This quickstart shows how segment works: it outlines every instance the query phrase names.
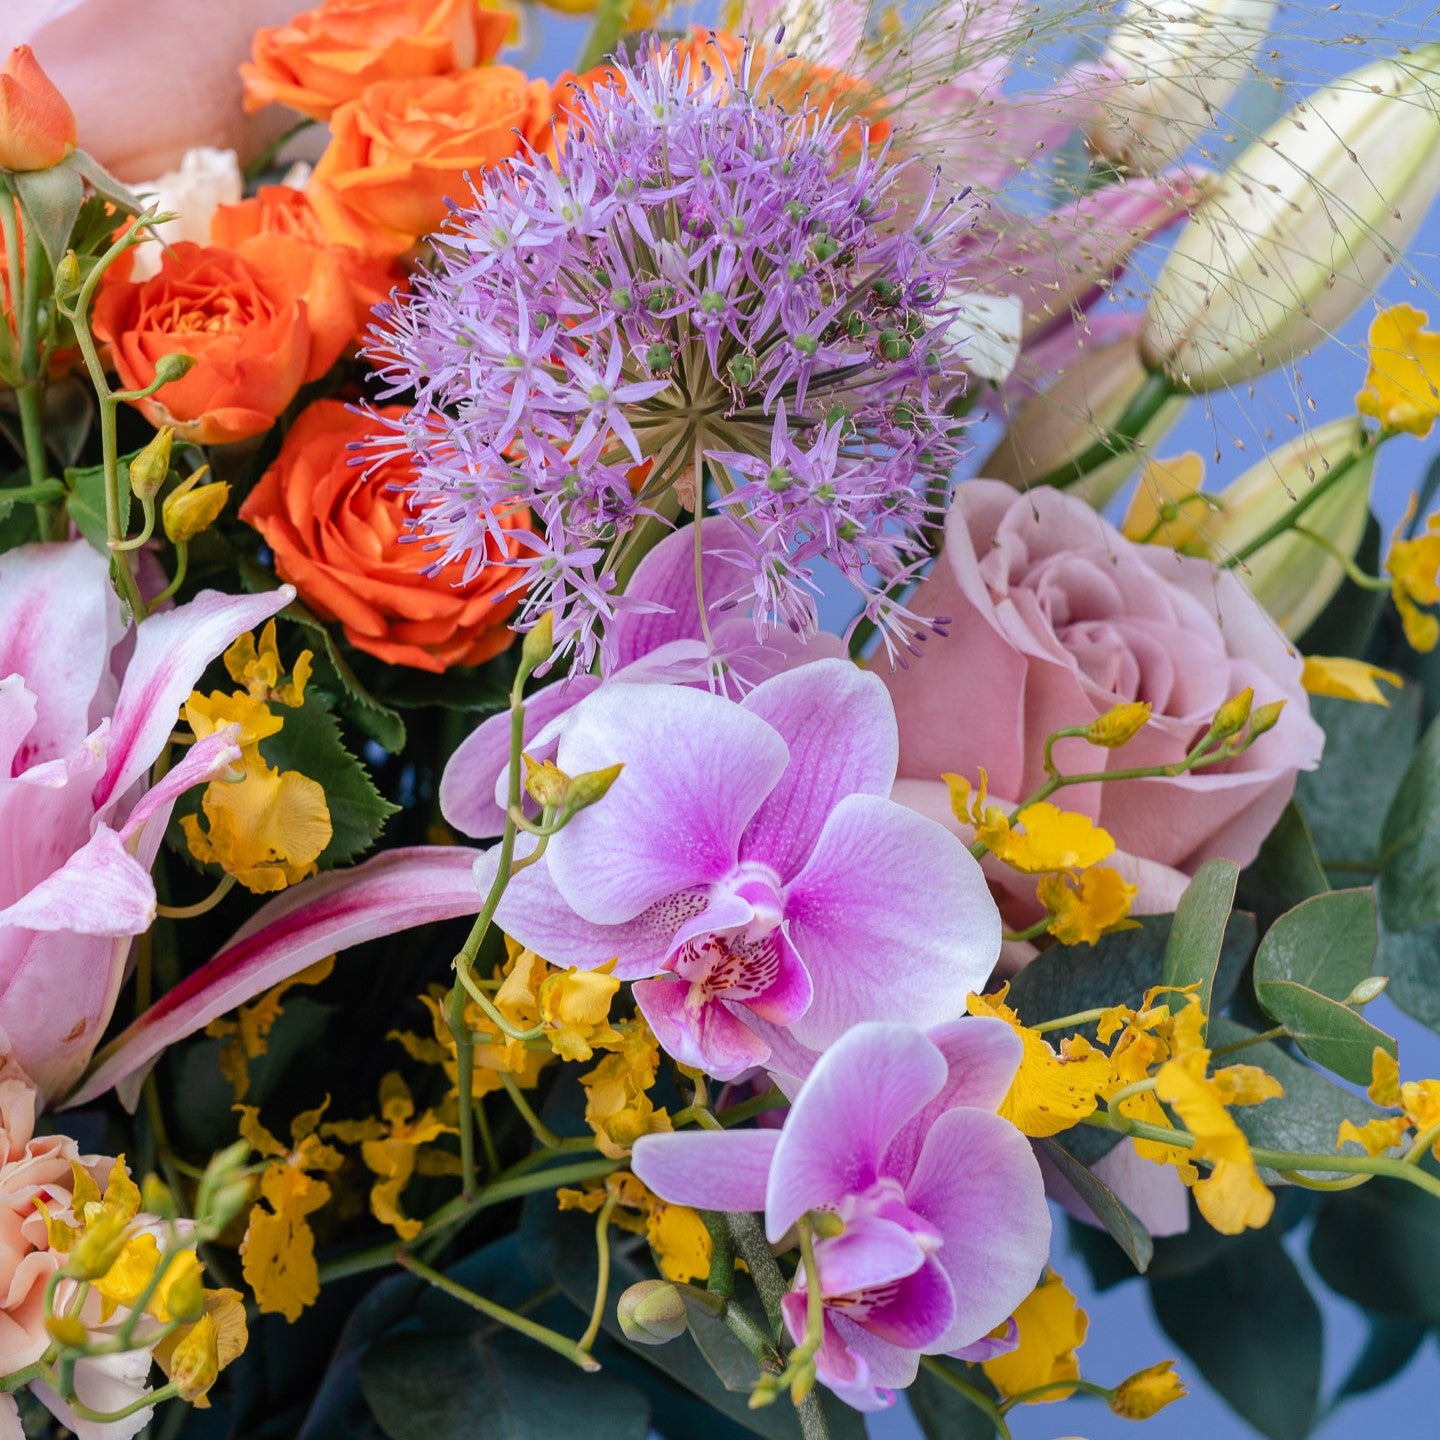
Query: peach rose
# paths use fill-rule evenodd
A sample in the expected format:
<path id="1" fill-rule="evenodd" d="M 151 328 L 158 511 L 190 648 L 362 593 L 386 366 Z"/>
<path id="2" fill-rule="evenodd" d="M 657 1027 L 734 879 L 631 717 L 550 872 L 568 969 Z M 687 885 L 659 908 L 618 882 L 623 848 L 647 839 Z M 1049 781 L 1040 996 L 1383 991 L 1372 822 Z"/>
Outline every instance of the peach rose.
<path id="1" fill-rule="evenodd" d="M 172 425 L 182 437 L 200 444 L 233 443 L 267 431 L 304 384 L 322 375 L 355 335 L 355 309 L 349 284 L 339 262 L 327 251 L 283 234 L 258 234 L 234 249 L 177 243 L 154 276 L 137 282 L 114 266 L 99 287 L 93 318 L 94 333 L 110 345 L 114 365 L 125 388 L 143 388 L 154 380 L 158 360 L 176 352 L 194 357 L 195 367 L 138 406 L 154 426 Z"/>
<path id="2" fill-rule="evenodd" d="M 398 256 L 445 221 L 448 199 L 468 199 L 467 171 L 474 175 L 518 153 L 524 143 L 542 144 L 553 112 L 551 86 L 507 66 L 487 66 L 452 76 L 379 82 L 335 111 L 331 121 L 332 139 L 314 170 L 307 192 L 331 240 L 372 254 Z"/>
<path id="3" fill-rule="evenodd" d="M 29 45 L 20 45 L 13 49 L 0 67 L 0 169 L 23 171 L 46 169 L 60 162 L 76 147 L 77 131 L 75 115 L 35 57 Z"/>
<path id="4" fill-rule="evenodd" d="M 514 20 L 509 13 L 482 8 L 481 0 L 325 0 L 320 6 L 297 15 L 285 25 L 259 30 L 254 37 L 253 63 L 241 65 L 247 113 L 276 102 L 325 122 L 338 105 L 356 99 L 371 84 L 382 81 L 440 76 L 467 70 L 491 60 L 503 44 Z"/>
<path id="5" fill-rule="evenodd" d="M 468 582 L 460 582 L 458 566 L 435 575 L 423 573 L 435 558 L 421 543 L 404 541 L 410 528 L 405 494 L 397 489 L 413 476 L 409 462 L 396 457 L 366 478 L 351 447 L 375 433 L 375 423 L 335 400 L 318 400 L 307 407 L 290 430 L 276 460 L 241 507 L 240 518 L 258 529 L 274 553 L 276 570 L 321 618 L 340 622 L 349 643 L 386 662 L 440 673 L 455 665 L 477 665 L 502 651 L 514 638 L 505 623 L 519 599 L 502 593 L 516 578 L 510 569 L 483 568 Z M 505 522 L 509 528 L 522 529 L 525 520 L 519 515 Z M 404 407 L 386 407 L 380 414 L 395 419 Z"/>
<path id="6" fill-rule="evenodd" d="M 1220 855 L 1248 865 L 1293 793 L 1298 771 L 1316 766 L 1324 741 L 1301 683 L 1302 660 L 1235 576 L 1208 561 L 1129 541 L 1078 498 L 1041 486 L 1021 494 L 999 481 L 973 480 L 959 486 L 946 523 L 944 551 L 911 602 L 918 614 L 946 617 L 946 634 L 931 637 L 917 661 L 884 677 L 895 704 L 901 748 L 896 798 L 939 818 L 949 809 L 941 774 L 953 771 L 975 782 L 984 766 L 995 803 L 1022 801 L 1042 784 L 1044 740 L 1059 728 L 1082 726 L 1122 700 L 1150 702 L 1153 718 L 1124 748 L 1100 749 L 1075 738 L 1057 743 L 1055 760 L 1070 773 L 1173 764 L 1203 735 L 1219 706 L 1249 685 L 1258 705 L 1285 701 L 1279 724 L 1236 759 L 1186 775 L 1065 788 L 1054 803 L 1086 813 L 1111 833 L 1143 891 Z"/>

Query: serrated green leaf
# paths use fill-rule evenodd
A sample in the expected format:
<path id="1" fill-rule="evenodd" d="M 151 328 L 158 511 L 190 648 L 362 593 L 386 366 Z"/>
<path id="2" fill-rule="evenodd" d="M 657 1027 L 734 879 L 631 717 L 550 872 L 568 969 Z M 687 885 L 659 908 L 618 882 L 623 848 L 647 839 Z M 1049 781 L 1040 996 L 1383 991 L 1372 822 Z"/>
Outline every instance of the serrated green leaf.
<path id="1" fill-rule="evenodd" d="M 1213 1020 L 1208 1041 L 1216 1052 L 1211 1063 L 1217 1068 L 1234 1062 L 1258 1065 L 1280 1081 L 1285 1095 L 1253 1106 L 1235 1107 L 1230 1114 L 1252 1145 L 1278 1151 L 1317 1154 L 1333 1154 L 1341 1121 L 1350 1120 L 1358 1125 L 1384 1113 L 1364 1097 L 1342 1087 L 1324 1073 L 1294 1058 L 1272 1042 L 1250 1044 L 1226 1053 L 1218 1053 L 1222 1047 L 1253 1040 L 1256 1032 L 1222 1017 Z M 1272 1172 L 1262 1171 L 1270 1184 L 1278 1179 Z M 1342 1178 L 1340 1172 L 1324 1172 Z"/>
<path id="2" fill-rule="evenodd" d="M 1385 816 L 1381 837 L 1381 866 L 1378 885 L 1382 915 L 1387 928 L 1397 931 L 1413 930 L 1440 919 L 1440 719 L 1432 722 L 1414 753 Z"/>
<path id="3" fill-rule="evenodd" d="M 106 512 L 104 466 L 90 466 L 65 470 L 65 481 L 71 492 L 67 505 L 67 513 L 86 540 L 103 555 L 110 557 Z M 121 529 L 127 533 L 132 503 L 128 478 L 130 462 L 138 450 L 119 458 L 119 497 Z"/>
<path id="4" fill-rule="evenodd" d="M 1303 1440 L 1315 1423 L 1322 1367 L 1322 1325 L 1319 1309 L 1276 1232 L 1270 1230 L 1233 1239 L 1207 1267 L 1184 1278 L 1152 1281 L 1151 1296 L 1157 1320 L 1229 1405 L 1271 1440 Z"/>
<path id="5" fill-rule="evenodd" d="M 1038 1148 L 1079 1195 L 1128 1258 L 1137 1272 L 1145 1272 L 1154 1252 L 1153 1240 L 1142 1222 L 1099 1178 L 1055 1139 L 1043 1138 L 1036 1142 Z"/>
<path id="6" fill-rule="evenodd" d="M 1162 975 L 1163 983 L 1170 986 L 1199 985 L 1198 998 L 1206 1018 L 1211 1014 L 1213 990 L 1239 877 L 1239 866 L 1230 860 L 1216 859 L 1203 864 L 1188 885 L 1177 906 L 1164 952 Z"/>
<path id="7" fill-rule="evenodd" d="M 354 859 L 370 847 L 378 837 L 387 818 L 399 809 L 379 794 L 362 763 L 345 748 L 337 722 L 318 696 L 307 693 L 305 704 L 297 709 L 274 708 L 284 721 L 281 732 L 262 741 L 259 748 L 266 762 L 281 771 L 296 770 L 322 785 L 329 809 L 333 835 L 317 862 L 321 871 Z"/>

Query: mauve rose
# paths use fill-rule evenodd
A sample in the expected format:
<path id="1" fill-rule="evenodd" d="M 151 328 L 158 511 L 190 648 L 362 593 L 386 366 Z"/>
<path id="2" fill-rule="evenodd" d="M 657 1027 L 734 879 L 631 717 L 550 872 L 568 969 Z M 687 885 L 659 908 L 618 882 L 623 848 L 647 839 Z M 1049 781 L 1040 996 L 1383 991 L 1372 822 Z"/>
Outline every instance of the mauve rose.
<path id="1" fill-rule="evenodd" d="M 250 118 L 242 113 L 243 88 L 238 66 L 249 58 L 253 36 L 261 26 L 287 21 L 304 0 L 77 0 L 0 0 L 0 57 L 27 43 L 76 114 L 79 144 L 125 180 L 142 180 L 175 168 L 188 148 L 205 145 L 237 149 L 245 162 L 294 119 L 279 109 Z"/>
<path id="2" fill-rule="evenodd" d="M 887 677 L 901 731 L 898 798 L 930 813 L 946 808 L 940 774 L 954 771 L 974 781 L 984 766 L 993 796 L 1014 803 L 1044 783 L 1043 742 L 1056 729 L 1086 724 L 1119 701 L 1151 703 L 1153 719 L 1127 746 L 1108 751 L 1075 738 L 1057 742 L 1055 757 L 1065 772 L 1112 770 L 1176 762 L 1204 732 L 1220 704 L 1249 685 L 1258 705 L 1287 701 L 1279 723 L 1237 759 L 1181 777 L 1066 787 L 1055 803 L 1090 814 L 1139 865 L 1122 866 L 1150 892 L 1151 911 L 1165 878 L 1162 866 L 1187 875 L 1213 856 L 1250 862 L 1293 793 L 1297 772 L 1317 765 L 1324 740 L 1301 685 L 1302 659 L 1233 575 L 1209 562 L 1130 542 L 1082 501 L 1044 487 L 1020 494 L 1000 482 L 975 479 L 960 486 L 947 520 L 944 551 L 912 602 L 918 613 L 947 618 L 947 637 L 932 637 L 918 662 Z"/>

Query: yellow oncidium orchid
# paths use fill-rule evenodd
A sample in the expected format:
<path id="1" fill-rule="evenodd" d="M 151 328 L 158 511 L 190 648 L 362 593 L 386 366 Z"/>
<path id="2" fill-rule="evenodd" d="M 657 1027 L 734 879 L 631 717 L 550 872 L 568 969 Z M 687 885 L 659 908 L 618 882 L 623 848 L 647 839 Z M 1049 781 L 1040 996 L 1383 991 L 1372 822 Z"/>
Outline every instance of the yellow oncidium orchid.
<path id="1" fill-rule="evenodd" d="M 1210 553 L 1201 523 L 1215 507 L 1214 501 L 1203 494 L 1205 467 L 1203 458 L 1196 452 L 1186 452 L 1173 458 L 1156 458 L 1146 464 L 1121 526 L 1122 533 L 1133 542 L 1163 545 L 1182 553 L 1204 556 Z"/>
<path id="2" fill-rule="evenodd" d="M 260 1177 L 259 1198 L 251 1210 L 247 1229 L 240 1247 L 244 1275 L 263 1313 L 280 1313 L 293 1322 L 319 1295 L 319 1274 L 314 1252 L 315 1238 L 307 1218 L 325 1205 L 331 1197 L 331 1186 L 316 1175 L 338 1170 L 344 1161 L 339 1151 L 323 1143 L 317 1130 L 328 1102 L 295 1116 L 291 1124 L 291 1145 L 286 1147 L 260 1123 L 257 1108 L 241 1105 L 236 1107 L 241 1116 L 239 1131 L 255 1150 L 270 1161 Z"/>
<path id="3" fill-rule="evenodd" d="M 647 1092 L 655 1085 L 659 1064 L 659 1044 L 642 1017 L 636 1017 L 617 1026 L 621 1041 L 613 1053 L 607 1054 L 597 1067 L 579 1078 L 587 1094 L 585 1118 L 595 1134 L 599 1152 L 612 1160 L 624 1157 L 643 1134 L 670 1132 L 673 1128 L 667 1110 L 655 1108 Z"/>
<path id="4" fill-rule="evenodd" d="M 206 1393 L 221 1371 L 244 1351 L 248 1338 L 243 1297 L 234 1289 L 205 1290 L 203 1313 L 195 1323 L 178 1329 L 161 1340 L 153 1349 L 154 1358 L 168 1378 L 177 1385 L 181 1397 L 198 1408 L 209 1408 Z"/>
<path id="5" fill-rule="evenodd" d="M 1346 657 L 1307 656 L 1304 661 L 1302 684 L 1307 693 L 1388 707 L 1390 702 L 1376 682 L 1382 680 L 1396 688 L 1403 686 L 1404 681 L 1401 675 L 1363 661 Z"/>
<path id="6" fill-rule="evenodd" d="M 1006 844 L 1010 829 L 1009 822 L 1003 810 L 988 803 L 988 774 L 982 767 L 979 771 L 979 786 L 972 799 L 972 788 L 969 781 L 958 774 L 946 773 L 940 777 L 948 787 L 952 811 L 960 822 L 973 827 L 976 839 L 995 853 Z"/>
<path id="7" fill-rule="evenodd" d="M 1400 538 L 1415 513 L 1416 501 L 1414 497 L 1395 530 L 1384 566 L 1391 577 L 1391 592 L 1407 641 L 1416 652 L 1429 653 L 1440 640 L 1440 619 L 1420 609 L 1440 603 L 1440 512 L 1427 517 L 1425 531 L 1411 539 Z"/>
<path id="8" fill-rule="evenodd" d="M 1183 1397 L 1188 1393 L 1184 1383 L 1175 1372 L 1173 1361 L 1168 1360 L 1141 1370 L 1120 1383 L 1112 1392 L 1108 1403 L 1112 1412 L 1127 1419 L 1142 1420 L 1151 1418 L 1166 1406 Z"/>
<path id="9" fill-rule="evenodd" d="M 633 1233 L 645 1235 L 664 1278 L 675 1283 L 687 1283 L 708 1278 L 713 1250 L 710 1234 L 698 1212 L 688 1207 L 668 1204 L 648 1190 L 631 1172 L 620 1171 L 580 1188 L 560 1188 L 556 1193 L 561 1210 L 578 1209 L 593 1213 L 599 1210 L 607 1198 L 614 1197 L 617 1203 L 612 1213 L 612 1223 Z"/>
<path id="10" fill-rule="evenodd" d="M 252 633 L 243 634 L 223 653 L 224 664 L 233 681 L 256 699 L 280 704 L 288 708 L 298 708 L 303 704 L 304 694 L 313 666 L 313 652 L 305 650 L 298 656 L 289 679 L 281 683 L 284 675 L 276 641 L 276 625 L 273 619 L 263 627 L 258 645 Z"/>
<path id="11" fill-rule="evenodd" d="M 1117 870 L 1104 866 L 1092 866 L 1079 876 L 1078 885 L 1061 872 L 1044 875 L 1037 884 L 1036 897 L 1052 916 L 1047 932 L 1065 945 L 1094 944 L 1105 934 L 1122 929 L 1136 928 L 1138 923 L 1128 918 L 1131 904 L 1138 893 L 1137 887 L 1126 882 Z"/>
<path id="12" fill-rule="evenodd" d="M 1048 1269 L 1038 1286 L 1021 1302 L 1013 1317 L 1018 1331 L 1016 1348 L 984 1363 L 982 1369 L 1004 1400 L 1060 1381 L 1080 1379 L 1079 1362 L 1075 1351 L 1085 1342 L 1089 1319 L 1059 1275 Z M 1056 1388 L 1024 1403 L 1043 1403 L 1062 1400 L 1074 1393 L 1072 1389 Z"/>
<path id="13" fill-rule="evenodd" d="M 1079 1036 L 1063 1041 L 1057 1053 L 1038 1032 L 1022 1024 L 1015 1011 L 1004 1003 L 1009 990 L 1007 985 L 994 994 L 967 996 L 967 1009 L 971 1015 L 995 1016 L 1013 1027 L 1022 1041 L 1022 1058 L 1013 1081 L 997 1112 L 1029 1137 L 1040 1138 L 1053 1135 L 1072 1127 L 1096 1109 L 1098 1095 L 1110 1079 L 1110 1058 Z"/>
<path id="14" fill-rule="evenodd" d="M 1376 418 L 1386 432 L 1407 432 L 1423 438 L 1428 435 L 1440 410 L 1440 334 L 1423 330 L 1428 318 L 1425 313 L 1405 303 L 1383 310 L 1372 322 L 1369 333 L 1369 366 L 1364 387 L 1355 398 L 1359 413 Z"/>
<path id="15" fill-rule="evenodd" d="M 1440 1161 L 1440 1079 L 1400 1082 L 1398 1060 L 1377 1046 L 1372 1053 L 1372 1079 L 1366 1093 L 1374 1103 L 1388 1109 L 1398 1109 L 1401 1113 L 1395 1116 L 1375 1118 L 1359 1126 L 1348 1120 L 1341 1123 L 1336 1144 L 1337 1151 L 1348 1142 L 1359 1144 L 1370 1156 L 1382 1155 L 1403 1142 L 1413 1143 L 1422 1135 L 1428 1139 L 1433 1157 Z"/>
<path id="16" fill-rule="evenodd" d="M 584 1061 L 591 1059 L 596 1049 L 611 1049 L 622 1042 L 622 1036 L 609 1022 L 610 1006 L 622 983 L 612 974 L 617 961 L 612 960 L 593 970 L 581 971 L 573 967 L 563 971 L 553 971 L 541 981 L 538 992 L 540 1014 L 546 1029 L 546 1037 L 561 1060 Z"/>
<path id="17" fill-rule="evenodd" d="M 433 1173 L 436 1167 L 421 1165 L 420 1147 L 456 1130 L 428 1109 L 418 1116 L 410 1089 L 399 1072 L 389 1072 L 380 1081 L 380 1117 L 351 1121 L 328 1122 L 322 1132 L 347 1144 L 360 1144 L 363 1162 L 378 1177 L 370 1192 L 370 1209 L 377 1220 L 392 1227 L 403 1240 L 411 1240 L 422 1230 L 422 1221 L 404 1216 L 399 1197 L 419 1167 Z M 453 1157 L 441 1153 L 435 1156 L 444 1170 L 454 1169 Z"/>

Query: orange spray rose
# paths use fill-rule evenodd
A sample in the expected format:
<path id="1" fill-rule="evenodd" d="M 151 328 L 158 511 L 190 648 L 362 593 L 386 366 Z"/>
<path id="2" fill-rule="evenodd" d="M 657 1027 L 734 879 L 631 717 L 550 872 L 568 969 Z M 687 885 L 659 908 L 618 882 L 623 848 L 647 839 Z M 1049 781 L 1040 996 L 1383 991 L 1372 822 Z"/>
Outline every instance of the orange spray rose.
<path id="1" fill-rule="evenodd" d="M 515 638 L 505 626 L 519 599 L 502 593 L 516 579 L 512 569 L 484 566 L 470 581 L 461 583 L 461 567 L 452 565 L 434 576 L 422 573 L 436 558 L 420 541 L 406 542 L 410 518 L 404 493 L 394 489 L 412 476 L 411 464 L 401 457 L 387 462 L 367 478 L 351 447 L 375 433 L 375 422 L 335 400 L 318 400 L 307 407 L 290 430 L 276 460 L 241 507 L 240 517 L 259 531 L 273 552 L 278 576 L 295 585 L 305 603 L 324 619 L 339 621 L 350 644 L 387 662 L 439 673 L 457 665 L 477 665 L 502 651 Z M 519 514 L 504 522 L 509 529 L 524 529 L 526 520 Z M 405 408 L 391 406 L 380 413 L 398 418 Z"/>

